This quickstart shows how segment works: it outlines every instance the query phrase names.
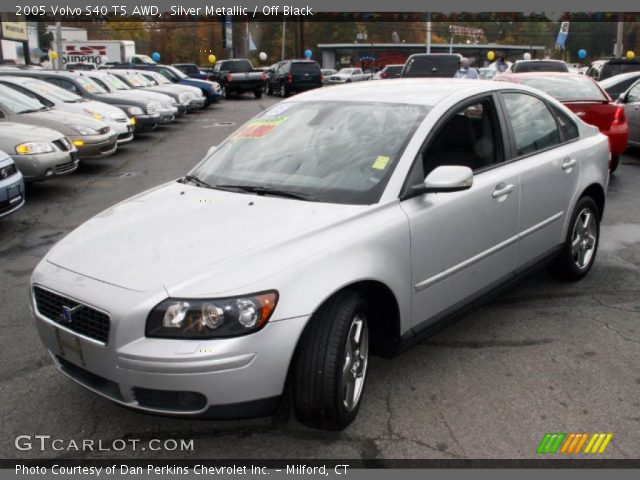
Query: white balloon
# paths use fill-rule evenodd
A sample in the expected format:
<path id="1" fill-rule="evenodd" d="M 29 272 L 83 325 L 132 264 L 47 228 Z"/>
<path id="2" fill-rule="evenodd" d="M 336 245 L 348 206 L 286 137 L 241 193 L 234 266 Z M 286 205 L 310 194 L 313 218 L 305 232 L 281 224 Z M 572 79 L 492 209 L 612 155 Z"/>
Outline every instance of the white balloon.
<path id="1" fill-rule="evenodd" d="M 267 59 L 267 54 L 264 52 L 260 52 L 259 57 L 261 61 L 266 61 Z"/>
<path id="2" fill-rule="evenodd" d="M 529 52 L 525 52 L 523 56 L 524 60 L 531 60 L 531 54 Z"/>

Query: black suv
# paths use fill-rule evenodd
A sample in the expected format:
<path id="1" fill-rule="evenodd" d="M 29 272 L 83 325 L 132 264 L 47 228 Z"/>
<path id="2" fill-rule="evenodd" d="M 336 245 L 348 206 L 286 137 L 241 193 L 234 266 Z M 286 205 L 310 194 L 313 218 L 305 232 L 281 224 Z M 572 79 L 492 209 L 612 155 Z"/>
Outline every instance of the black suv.
<path id="1" fill-rule="evenodd" d="M 273 71 L 268 75 L 265 90 L 267 94 L 278 94 L 285 97 L 294 92 L 300 92 L 317 88 L 322 87 L 322 76 L 320 67 L 317 62 L 310 60 L 286 60 L 278 63 L 273 67 Z"/>
<path id="2" fill-rule="evenodd" d="M 460 62 L 463 57 L 458 54 L 413 54 L 407 60 L 403 68 L 401 75 L 402 78 L 429 77 L 452 78 L 459 68 Z"/>
<path id="3" fill-rule="evenodd" d="M 625 58 L 611 58 L 604 60 L 600 60 L 592 62 L 587 71 L 587 75 L 598 81 L 617 75 L 636 71 L 640 71 L 640 59 L 634 59 L 630 60 Z"/>

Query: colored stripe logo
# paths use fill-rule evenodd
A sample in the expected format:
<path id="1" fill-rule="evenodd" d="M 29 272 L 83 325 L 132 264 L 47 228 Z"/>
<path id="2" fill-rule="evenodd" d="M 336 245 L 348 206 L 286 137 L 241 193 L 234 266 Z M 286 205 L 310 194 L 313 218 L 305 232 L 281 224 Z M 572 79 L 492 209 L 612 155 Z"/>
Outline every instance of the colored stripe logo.
<path id="1" fill-rule="evenodd" d="M 587 454 L 600 454 L 604 453 L 608 445 L 613 437 L 613 433 L 563 433 L 554 432 L 545 434 L 536 451 L 539 454 L 578 454 L 582 453 Z"/>

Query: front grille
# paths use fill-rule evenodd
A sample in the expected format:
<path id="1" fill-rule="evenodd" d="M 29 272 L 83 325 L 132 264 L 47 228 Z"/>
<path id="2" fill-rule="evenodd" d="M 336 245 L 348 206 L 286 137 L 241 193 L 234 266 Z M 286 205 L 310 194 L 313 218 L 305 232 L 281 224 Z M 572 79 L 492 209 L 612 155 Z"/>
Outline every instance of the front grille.
<path id="1" fill-rule="evenodd" d="M 3 180 L 17 173 L 17 169 L 14 164 L 11 164 L 4 167 L 0 168 L 0 179 Z"/>
<path id="2" fill-rule="evenodd" d="M 122 400 L 122 398 L 118 384 L 83 369 L 59 356 L 55 356 L 63 371 L 80 383 L 101 393 L 110 397 L 120 400 Z"/>
<path id="3" fill-rule="evenodd" d="M 124 117 L 118 117 L 120 118 L 115 118 L 114 120 L 119 123 L 126 123 L 128 120 L 128 118 Z"/>
<path id="4" fill-rule="evenodd" d="M 70 150 L 71 148 L 71 143 L 65 138 L 61 138 L 63 139 L 56 140 L 52 142 L 55 145 L 62 151 L 65 152 Z"/>
<path id="5" fill-rule="evenodd" d="M 33 292 L 37 310 L 41 315 L 58 324 L 75 332 L 98 341 L 102 343 L 106 344 L 109 336 L 110 320 L 108 315 L 93 308 L 44 289 L 38 287 L 34 287 Z M 81 307 L 76 310 L 73 310 L 77 307 Z"/>
<path id="6" fill-rule="evenodd" d="M 109 125 L 98 130 L 98 133 L 101 134 L 105 134 L 109 133 L 110 129 Z"/>
<path id="7" fill-rule="evenodd" d="M 78 167 L 75 161 L 71 161 L 66 163 L 55 165 L 54 169 L 57 174 L 62 174 L 71 171 Z"/>
<path id="8" fill-rule="evenodd" d="M 138 387 L 134 387 L 132 390 L 133 395 L 140 406 L 159 410 L 176 411 L 195 411 L 202 410 L 207 404 L 207 400 L 204 395 L 196 392 L 189 392 L 171 391 L 150 389 Z"/>
<path id="9" fill-rule="evenodd" d="M 0 203 L 0 214 L 2 214 L 11 210 L 21 203 L 22 199 L 22 198 L 21 194 L 20 196 L 1 202 Z M 13 199 L 13 202 L 9 201 Z"/>

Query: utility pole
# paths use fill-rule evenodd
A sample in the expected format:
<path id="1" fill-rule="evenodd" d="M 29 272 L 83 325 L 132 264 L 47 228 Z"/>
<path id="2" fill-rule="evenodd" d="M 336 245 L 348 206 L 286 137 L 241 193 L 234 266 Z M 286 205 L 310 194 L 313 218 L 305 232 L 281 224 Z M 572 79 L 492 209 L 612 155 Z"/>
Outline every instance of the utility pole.
<path id="1" fill-rule="evenodd" d="M 56 69 L 61 71 L 62 67 L 62 31 L 60 17 L 57 17 L 56 24 L 56 51 L 57 55 L 56 64 Z"/>
<path id="2" fill-rule="evenodd" d="M 620 20 L 622 17 L 622 15 L 619 15 L 619 21 L 617 23 L 617 27 L 616 42 L 614 50 L 614 56 L 617 58 L 621 58 L 623 53 L 623 34 L 624 22 Z"/>
<path id="3" fill-rule="evenodd" d="M 432 28 L 431 19 L 431 12 L 427 12 L 426 26 L 425 24 L 426 30 L 426 53 L 429 54 L 431 53 L 431 32 Z"/>
<path id="4" fill-rule="evenodd" d="M 282 28 L 281 49 L 281 60 L 283 61 L 285 58 L 285 49 L 286 29 L 286 21 L 283 20 L 282 24 Z"/>

